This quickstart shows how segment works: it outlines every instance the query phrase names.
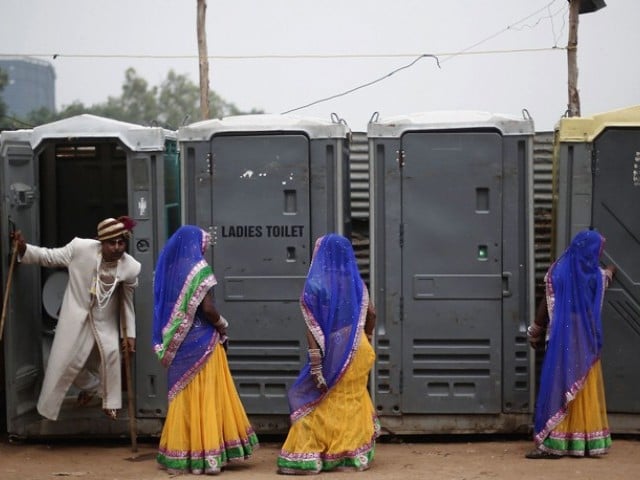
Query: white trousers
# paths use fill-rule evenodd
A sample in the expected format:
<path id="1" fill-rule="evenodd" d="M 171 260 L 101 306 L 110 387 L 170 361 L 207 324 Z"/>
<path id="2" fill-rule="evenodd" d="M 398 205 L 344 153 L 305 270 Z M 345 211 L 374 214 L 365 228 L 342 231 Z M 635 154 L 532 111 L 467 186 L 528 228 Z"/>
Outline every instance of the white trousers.
<path id="1" fill-rule="evenodd" d="M 61 319 L 59 320 L 46 369 L 45 376 L 37 405 L 38 412 L 48 419 L 57 420 L 62 403 L 72 384 L 84 390 L 96 390 L 102 398 L 102 409 L 118 409 L 122 408 L 121 373 L 119 341 L 119 329 L 114 315 L 106 309 L 102 311 L 94 308 L 94 313 L 86 318 L 80 325 Z"/>

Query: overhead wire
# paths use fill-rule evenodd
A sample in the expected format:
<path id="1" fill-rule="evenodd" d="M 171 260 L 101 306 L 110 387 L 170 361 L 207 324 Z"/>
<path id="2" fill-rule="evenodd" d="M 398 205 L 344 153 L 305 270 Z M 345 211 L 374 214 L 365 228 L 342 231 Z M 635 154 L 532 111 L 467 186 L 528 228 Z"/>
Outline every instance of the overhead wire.
<path id="1" fill-rule="evenodd" d="M 272 54 L 250 55 L 208 55 L 207 58 L 211 60 L 243 60 L 298 59 L 359 59 L 404 58 L 419 57 L 426 54 L 414 52 L 406 52 L 404 53 L 384 53 L 368 54 L 364 53 L 352 54 Z M 62 54 L 40 53 L 0 53 L 0 58 L 20 58 L 27 57 L 42 58 L 95 59 L 198 59 L 198 55 L 159 55 L 137 54 Z M 444 52 L 429 54 L 437 57 L 463 55 L 479 55 L 502 54 L 536 52 L 556 50 L 556 47 L 543 47 L 539 48 L 499 49 L 469 52 Z"/>
<path id="2" fill-rule="evenodd" d="M 407 52 L 403 53 L 378 53 L 368 54 L 364 53 L 350 54 L 265 54 L 243 55 L 208 55 L 207 58 L 211 60 L 245 60 L 292 59 L 337 59 L 396 58 L 423 57 L 424 53 Z M 108 54 L 91 53 L 87 54 L 79 53 L 59 53 L 34 52 L 30 53 L 0 53 L 0 57 L 36 57 L 58 59 L 72 59 L 76 58 L 103 59 L 197 59 L 199 55 L 138 54 L 124 54 L 120 53 Z M 442 62 L 456 56 L 533 52 L 558 49 L 557 46 L 552 47 L 529 49 L 504 49 L 468 52 L 472 49 L 510 30 L 518 30 L 516 26 L 543 11 L 548 9 L 559 0 L 552 0 L 548 4 L 497 32 L 459 51 L 434 53 L 428 54 L 439 58 L 446 57 Z M 535 28 L 542 20 L 547 19 L 551 20 L 560 13 L 565 11 L 569 8 L 566 6 L 540 18 L 533 25 L 526 25 L 520 28 Z M 554 36 L 554 45 L 558 42 Z"/>
<path id="3" fill-rule="evenodd" d="M 516 27 L 515 24 L 510 27 L 511 30 L 520 31 L 527 29 L 531 30 L 537 27 L 543 20 L 549 20 L 552 33 L 554 47 L 557 47 L 558 41 L 566 26 L 566 19 L 569 8 L 569 4 L 563 4 L 554 12 L 551 11 L 551 7 L 554 2 L 552 2 L 546 6 L 548 14 L 538 18 L 536 22 L 532 24 L 525 24 L 520 27 Z M 559 32 L 556 35 L 555 29 L 554 18 L 558 16 L 562 19 L 562 24 Z"/>
<path id="4" fill-rule="evenodd" d="M 546 10 L 559 0 L 551 0 L 551 2 L 529 14 L 519 20 L 492 34 L 463 49 L 458 52 L 451 55 L 443 60 L 443 62 L 460 55 L 464 54 L 468 54 L 469 50 L 471 50 L 480 45 L 501 35 L 510 30 L 515 30 L 515 26 L 516 26 Z M 533 25 L 537 27 L 538 22 Z M 555 45 L 555 38 L 554 43 Z"/>
<path id="5" fill-rule="evenodd" d="M 287 114 L 299 110 L 330 100 L 352 93 L 360 89 L 365 88 L 386 79 L 387 78 L 402 70 L 409 68 L 423 58 L 428 57 L 434 58 L 439 68 L 440 68 L 440 63 L 437 56 L 429 54 L 423 54 L 408 64 L 400 67 L 375 80 L 371 81 L 348 90 L 325 98 L 320 99 L 304 105 L 282 112 L 282 114 Z"/>
<path id="6" fill-rule="evenodd" d="M 399 71 L 409 68 L 426 56 L 435 58 L 437 63 L 438 68 L 441 68 L 441 64 L 451 59 L 462 55 L 477 54 L 485 54 L 489 52 L 476 52 L 472 53 L 468 51 L 510 30 L 515 26 L 545 11 L 549 11 L 551 7 L 557 0 L 552 0 L 549 3 L 501 30 L 481 40 L 458 52 L 449 55 L 440 62 L 439 57 L 443 55 L 433 54 L 423 54 L 407 65 L 400 67 L 385 75 L 373 81 L 368 82 L 339 93 L 311 102 L 301 106 L 284 111 L 283 114 L 293 112 L 299 110 L 340 97 L 344 96 L 379 82 L 388 78 Z M 556 39 L 554 35 L 554 47 L 550 50 L 559 50 L 555 47 Z M 550 18 L 552 22 L 553 16 L 548 15 L 542 18 Z M 534 26 L 540 23 L 541 19 L 534 24 Z M 562 10 L 561 8 L 556 14 Z M 494 51 L 491 53 L 498 53 Z"/>
<path id="7" fill-rule="evenodd" d="M 567 47 L 557 47 L 557 40 L 560 36 L 555 34 L 553 19 L 560 14 L 564 14 L 568 9 L 565 4 L 552 13 L 551 8 L 553 4 L 561 0 L 551 0 L 550 2 L 519 20 L 461 50 L 454 52 L 432 53 L 402 53 L 348 54 L 271 54 L 249 55 L 208 55 L 209 60 L 257 60 L 280 59 L 331 59 L 404 58 L 415 57 L 410 63 L 401 66 L 375 79 L 337 93 L 282 112 L 283 114 L 303 109 L 327 101 L 347 95 L 380 82 L 403 70 L 410 68 L 422 59 L 427 57 L 435 59 L 438 68 L 442 68 L 441 64 L 453 58 L 471 55 L 480 55 L 524 53 L 565 50 Z M 553 42 L 554 47 L 487 50 L 483 51 L 469 51 L 511 30 L 520 31 L 526 28 L 534 29 L 547 18 L 551 23 Z M 112 54 L 34 53 L 0 53 L 0 57 L 40 57 L 58 59 L 64 58 L 119 59 L 195 59 L 198 55 Z M 545 11 L 546 15 L 541 16 L 532 24 L 521 24 Z M 564 30 L 565 24 L 563 16 L 563 23 L 560 32 Z"/>

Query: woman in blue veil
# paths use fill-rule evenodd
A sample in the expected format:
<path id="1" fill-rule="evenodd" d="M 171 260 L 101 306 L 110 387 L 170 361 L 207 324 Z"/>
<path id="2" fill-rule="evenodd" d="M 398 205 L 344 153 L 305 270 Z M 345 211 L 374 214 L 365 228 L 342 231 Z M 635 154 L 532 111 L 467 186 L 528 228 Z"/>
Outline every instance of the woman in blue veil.
<path id="1" fill-rule="evenodd" d="M 540 377 L 540 384 L 534 415 L 534 441 L 536 448 L 527 454 L 527 458 L 558 458 L 562 456 L 594 456 L 606 453 L 612 444 L 608 423 L 601 364 L 602 334 L 602 323 L 601 314 L 605 290 L 612 278 L 615 267 L 601 268 L 599 261 L 605 242 L 604 236 L 594 230 L 585 230 L 578 233 L 563 254 L 552 264 L 545 276 L 545 297 L 538 310 L 534 324 L 529 327 L 528 334 L 531 344 L 535 347 L 548 340 Z"/>
<path id="2" fill-rule="evenodd" d="M 203 255 L 209 244 L 209 234 L 196 226 L 186 225 L 176 231 L 167 242 L 159 257 L 154 273 L 154 291 L 153 348 L 163 366 L 167 368 L 169 405 L 161 437 L 157 459 L 159 465 L 171 474 L 218 474 L 230 461 L 248 459 L 258 445 L 258 439 L 247 417 L 231 376 L 224 346 L 228 324 L 215 307 L 212 288 L 217 284 L 212 269 Z"/>
<path id="3" fill-rule="evenodd" d="M 329 234 L 316 240 L 312 261 L 300 300 L 301 309 L 307 328 L 308 360 L 288 394 L 290 409 L 291 428 L 277 460 L 278 472 L 288 474 L 317 473 L 338 468 L 368 469 L 373 459 L 375 440 L 379 432 L 379 425 L 367 387 L 368 378 L 375 359 L 375 353 L 370 342 L 375 322 L 375 313 L 370 302 L 367 288 L 360 276 L 352 246 L 348 239 L 336 234 Z"/>

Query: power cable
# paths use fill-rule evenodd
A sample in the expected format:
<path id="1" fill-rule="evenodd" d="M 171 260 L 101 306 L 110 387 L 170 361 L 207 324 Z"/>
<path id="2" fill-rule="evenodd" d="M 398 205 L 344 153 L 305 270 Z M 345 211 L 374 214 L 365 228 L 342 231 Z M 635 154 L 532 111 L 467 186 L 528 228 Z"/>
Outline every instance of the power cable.
<path id="1" fill-rule="evenodd" d="M 410 67 L 426 56 L 435 58 L 439 69 L 441 66 L 438 57 L 441 55 L 433 54 L 425 54 L 420 56 L 409 64 L 399 68 L 375 80 L 358 86 L 338 94 L 332 95 L 286 111 L 282 114 L 290 113 L 299 110 L 330 100 L 341 97 L 379 82 L 391 76 L 399 71 Z M 449 54 L 441 63 L 461 55 L 480 54 L 485 54 L 489 52 L 477 52 L 471 53 L 468 51 L 500 35 L 509 30 L 513 27 L 546 10 L 548 11 L 557 0 L 553 0 L 543 7 L 526 16 L 509 26 L 485 38 L 462 50 L 453 54 Z M 541 17 L 533 26 L 537 26 L 542 19 Z M 547 15 L 547 18 L 550 18 L 552 23 L 552 16 Z M 554 36 L 554 51 L 556 41 Z M 510 53 L 516 52 L 512 50 Z"/>
<path id="2" fill-rule="evenodd" d="M 283 114 L 289 113 L 306 108 L 327 101 L 344 96 L 382 81 L 403 70 L 410 68 L 423 58 L 428 57 L 434 58 L 439 69 L 441 64 L 453 58 L 465 55 L 478 55 L 531 52 L 566 49 L 566 47 L 557 47 L 557 37 L 554 30 L 553 18 L 567 10 L 566 5 L 551 14 L 551 6 L 559 0 L 552 0 L 547 4 L 497 32 L 459 51 L 451 53 L 429 54 L 308 54 L 282 55 L 277 54 L 255 55 L 208 55 L 209 60 L 236 60 L 295 59 L 329 59 L 352 58 L 383 58 L 416 57 L 413 61 L 394 70 L 376 79 L 357 86 L 340 93 L 329 96 L 283 112 Z M 551 23 L 554 47 L 549 48 L 497 50 L 469 52 L 474 48 L 510 30 L 518 31 L 524 28 L 536 28 L 544 19 L 548 19 Z M 53 58 L 55 60 L 59 58 L 125 58 L 148 59 L 188 59 L 199 58 L 195 55 L 170 55 L 106 54 L 62 54 L 58 53 L 40 54 L 35 53 L 31 54 L 0 54 L 0 57 L 13 57 L 24 56 Z M 524 25 L 519 28 L 517 26 L 544 11 L 548 13 L 538 18 L 532 25 Z M 564 30 L 564 22 L 561 30 Z"/>
<path id="3" fill-rule="evenodd" d="M 370 86 L 387 78 L 402 70 L 409 68 L 423 58 L 428 57 L 434 58 L 439 68 L 441 68 L 440 63 L 437 56 L 429 54 L 423 54 L 408 64 L 400 67 L 377 79 L 358 86 L 350 89 L 341 93 L 337 94 L 321 99 L 315 101 L 299 107 L 297 107 L 281 113 L 286 114 L 315 105 L 316 104 L 320 103 L 346 95 L 363 88 Z"/>

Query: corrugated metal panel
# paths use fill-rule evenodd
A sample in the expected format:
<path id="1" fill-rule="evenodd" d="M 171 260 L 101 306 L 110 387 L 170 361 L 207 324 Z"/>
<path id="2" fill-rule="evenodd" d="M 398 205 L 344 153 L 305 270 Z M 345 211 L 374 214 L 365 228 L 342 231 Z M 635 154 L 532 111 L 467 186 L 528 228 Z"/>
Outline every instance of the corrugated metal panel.
<path id="1" fill-rule="evenodd" d="M 366 237 L 360 232 L 354 232 L 352 236 L 352 243 L 361 276 L 367 285 L 369 285 L 370 273 L 370 244 L 368 236 L 368 232 Z"/>
<path id="2" fill-rule="evenodd" d="M 352 242 L 361 275 L 366 284 L 369 285 L 370 271 L 369 208 L 369 160 L 368 137 L 366 132 L 352 132 L 350 144 L 350 200 L 352 220 Z"/>
<path id="3" fill-rule="evenodd" d="M 350 147 L 350 170 L 351 208 L 352 218 L 368 219 L 369 215 L 369 161 L 368 140 L 366 132 L 352 132 Z"/>
<path id="4" fill-rule="evenodd" d="M 552 224 L 553 188 L 553 132 L 538 132 L 534 135 L 533 156 L 534 180 L 534 256 L 536 287 L 536 298 L 540 298 L 543 294 L 543 279 L 552 259 Z"/>

